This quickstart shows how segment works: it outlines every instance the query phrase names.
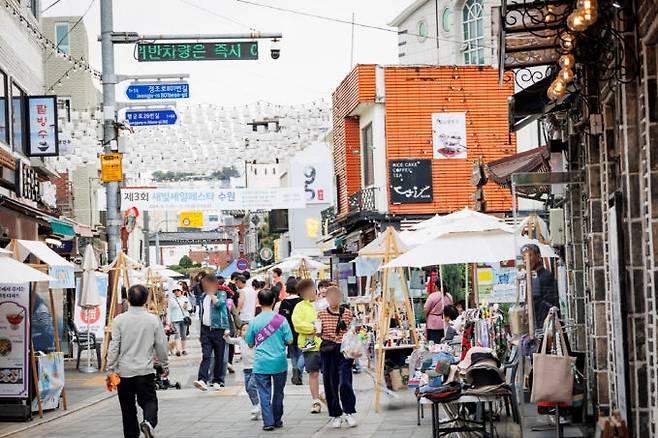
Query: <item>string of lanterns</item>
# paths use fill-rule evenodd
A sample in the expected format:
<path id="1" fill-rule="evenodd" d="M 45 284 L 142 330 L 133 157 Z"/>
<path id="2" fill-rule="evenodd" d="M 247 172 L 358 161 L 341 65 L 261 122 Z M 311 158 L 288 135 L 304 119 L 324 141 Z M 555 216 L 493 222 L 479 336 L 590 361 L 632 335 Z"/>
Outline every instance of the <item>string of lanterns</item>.
<path id="1" fill-rule="evenodd" d="M 26 19 L 16 7 L 7 0 L 5 0 L 5 6 L 7 10 L 11 12 L 14 17 L 30 31 L 37 38 L 43 49 L 71 63 L 72 67 L 54 84 L 49 88 L 52 90 L 54 86 L 58 85 L 61 81 L 63 79 L 68 76 L 71 71 L 82 70 L 87 71 L 93 78 L 101 79 L 102 75 L 100 72 L 92 68 L 88 62 L 83 58 L 76 58 L 65 52 L 59 49 L 58 45 L 46 37 L 37 26 L 30 23 L 28 19 Z"/>
<path id="2" fill-rule="evenodd" d="M 559 36 L 561 48 L 567 53 L 559 57 L 558 64 L 560 69 L 555 79 L 547 91 L 547 95 L 550 100 L 555 101 L 566 94 L 568 85 L 573 81 L 574 75 L 573 68 L 575 64 L 575 58 L 571 52 L 574 49 L 576 41 L 576 35 L 572 32 L 582 32 L 595 23 L 598 17 L 598 7 L 597 0 L 578 0 L 576 8 L 567 18 L 567 26 L 570 30 Z"/>

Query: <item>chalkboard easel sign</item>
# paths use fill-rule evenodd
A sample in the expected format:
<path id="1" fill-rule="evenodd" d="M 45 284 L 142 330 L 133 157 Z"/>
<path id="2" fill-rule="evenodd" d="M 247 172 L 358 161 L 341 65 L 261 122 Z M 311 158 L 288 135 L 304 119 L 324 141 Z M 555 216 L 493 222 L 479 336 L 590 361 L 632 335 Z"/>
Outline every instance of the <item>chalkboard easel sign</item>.
<path id="1" fill-rule="evenodd" d="M 433 201 L 432 178 L 432 160 L 428 159 L 416 159 L 412 160 L 393 160 L 389 161 L 389 179 L 391 204 L 397 204 L 420 203 L 429 203 Z"/>

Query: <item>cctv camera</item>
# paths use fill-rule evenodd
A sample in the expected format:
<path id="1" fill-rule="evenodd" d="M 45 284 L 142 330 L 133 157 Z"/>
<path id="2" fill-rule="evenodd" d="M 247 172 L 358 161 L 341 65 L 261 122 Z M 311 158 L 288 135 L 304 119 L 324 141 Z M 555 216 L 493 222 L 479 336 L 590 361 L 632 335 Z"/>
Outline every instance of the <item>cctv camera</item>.
<path id="1" fill-rule="evenodd" d="M 280 43 L 278 39 L 274 39 L 272 40 L 271 49 L 271 55 L 272 59 L 279 59 L 281 51 L 280 47 Z"/>

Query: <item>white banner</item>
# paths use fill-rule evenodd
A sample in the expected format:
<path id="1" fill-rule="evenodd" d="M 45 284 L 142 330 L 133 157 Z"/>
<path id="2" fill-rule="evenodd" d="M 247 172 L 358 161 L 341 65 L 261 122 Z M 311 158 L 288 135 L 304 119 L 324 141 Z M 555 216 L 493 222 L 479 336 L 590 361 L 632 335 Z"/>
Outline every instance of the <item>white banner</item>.
<path id="1" fill-rule="evenodd" d="M 0 284 L 0 397 L 17 397 L 24 398 L 28 396 L 28 384 L 29 380 L 28 363 L 28 348 L 30 340 L 29 322 L 28 318 L 30 305 L 30 291 L 29 282 L 19 284 Z"/>
<path id="2" fill-rule="evenodd" d="M 434 159 L 467 159 L 467 153 L 466 116 L 466 112 L 442 112 L 442 113 L 432 113 L 433 147 L 433 155 Z"/>
<path id="3" fill-rule="evenodd" d="M 108 283 L 109 275 L 102 273 L 96 273 L 96 277 L 99 294 L 101 299 L 101 303 L 98 307 L 88 310 L 81 308 L 79 304 L 81 281 L 80 277 L 76 279 L 76 302 L 74 312 L 74 324 L 83 337 L 88 331 L 96 336 L 97 339 L 103 339 L 106 320 L 106 311 L 107 303 Z"/>
<path id="4" fill-rule="evenodd" d="M 121 210 L 124 211 L 135 206 L 139 211 L 151 211 L 164 210 L 177 211 L 258 210 L 285 209 L 304 208 L 306 205 L 303 187 L 295 187 L 291 188 L 234 189 L 171 189 L 149 188 L 121 188 Z M 103 211 L 107 208 L 102 188 L 99 192 L 98 207 Z"/>
<path id="5" fill-rule="evenodd" d="M 294 187 L 304 187 L 304 193 L 306 204 L 331 204 L 333 201 L 333 168 L 330 161 L 322 162 L 306 162 L 296 160 L 291 164 L 290 169 L 291 185 Z"/>

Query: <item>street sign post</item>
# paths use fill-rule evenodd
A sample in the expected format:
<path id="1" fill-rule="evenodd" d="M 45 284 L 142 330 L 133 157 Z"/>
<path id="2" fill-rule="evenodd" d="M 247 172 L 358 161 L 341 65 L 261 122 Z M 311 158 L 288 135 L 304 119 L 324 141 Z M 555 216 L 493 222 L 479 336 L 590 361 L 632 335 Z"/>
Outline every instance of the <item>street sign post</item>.
<path id="1" fill-rule="evenodd" d="M 258 60 L 258 41 L 234 41 L 232 42 L 192 42 L 170 43 L 138 43 L 137 58 L 139 62 L 183 61 L 226 60 Z"/>
<path id="2" fill-rule="evenodd" d="M 249 263 L 247 259 L 243 258 L 239 258 L 236 263 L 236 268 L 240 271 L 244 271 L 248 269 L 249 267 Z"/>
<path id="3" fill-rule="evenodd" d="M 130 126 L 143 126 L 166 125 L 172 125 L 176 123 L 177 119 L 177 115 L 175 111 L 170 109 L 166 109 L 162 110 L 154 110 L 132 111 L 126 111 L 126 119 Z"/>
<path id="4" fill-rule="evenodd" d="M 189 84 L 183 83 L 157 84 L 132 84 L 127 87 L 126 92 L 126 96 L 131 100 L 171 99 L 176 99 L 189 98 Z"/>

